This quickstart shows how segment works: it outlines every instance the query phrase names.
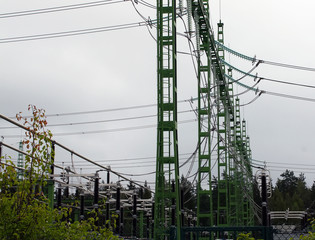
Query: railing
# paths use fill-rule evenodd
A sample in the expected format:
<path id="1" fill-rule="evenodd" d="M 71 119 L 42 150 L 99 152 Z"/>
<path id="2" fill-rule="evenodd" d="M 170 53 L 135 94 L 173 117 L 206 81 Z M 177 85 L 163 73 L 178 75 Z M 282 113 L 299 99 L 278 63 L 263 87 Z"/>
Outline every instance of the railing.
<path id="1" fill-rule="evenodd" d="M 244 226 L 245 227 L 181 227 L 181 240 L 190 240 L 207 239 L 220 240 L 218 239 L 227 240 L 237 240 L 241 233 L 246 233 L 244 234 L 250 233 L 250 236 L 257 240 L 259 239 L 264 240 L 273 240 L 273 227 L 253 226 L 248 227 Z M 170 230 L 170 240 L 174 240 L 177 239 L 176 232 L 176 228 L 172 227 Z"/>

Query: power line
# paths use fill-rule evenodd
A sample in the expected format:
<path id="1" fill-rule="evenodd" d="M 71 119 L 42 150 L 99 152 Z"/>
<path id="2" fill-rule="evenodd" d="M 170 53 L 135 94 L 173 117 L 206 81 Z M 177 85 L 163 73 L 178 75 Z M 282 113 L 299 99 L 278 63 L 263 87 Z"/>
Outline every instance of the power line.
<path id="1" fill-rule="evenodd" d="M 77 30 L 68 31 L 51 33 L 24 36 L 18 37 L 4 38 L 0 39 L 0 44 L 3 43 L 9 43 L 18 42 L 47 39 L 54 38 L 73 36 L 89 34 L 102 32 L 119 30 L 146 26 L 146 22 L 136 22 L 134 23 L 130 23 L 117 25 L 92 28 Z"/>
<path id="2" fill-rule="evenodd" d="M 146 125 L 130 127 L 121 128 L 109 129 L 98 130 L 88 131 L 71 132 L 65 133 L 58 133 L 52 134 L 55 136 L 62 136 L 81 135 L 95 134 L 104 133 L 117 132 L 122 131 L 137 130 L 142 129 L 153 128 L 157 126 L 156 124 L 152 124 L 150 125 Z M 186 120 L 178 122 L 180 124 L 195 122 L 197 120 L 195 119 L 189 119 L 191 120 Z M 19 138 L 22 136 L 20 135 L 5 135 L 4 138 Z"/>
<path id="3" fill-rule="evenodd" d="M 155 159 L 156 159 L 156 156 L 146 156 L 148 157 L 144 157 L 128 158 L 111 159 L 109 159 L 95 160 L 95 162 L 105 162 L 103 161 L 112 162 L 125 162 L 142 160 Z M 182 153 L 184 154 L 179 154 L 179 156 L 184 156 L 191 155 L 191 153 Z M 76 163 L 78 162 L 77 160 Z"/>
<path id="4" fill-rule="evenodd" d="M 309 164 L 301 163 L 297 163 L 281 162 L 265 161 L 257 160 L 255 159 L 251 159 L 252 161 L 259 162 L 263 164 L 264 163 L 276 164 L 283 165 L 287 165 L 302 166 L 314 166 L 315 168 L 315 164 Z"/>
<path id="5" fill-rule="evenodd" d="M 48 123 L 47 127 L 53 127 L 68 126 L 85 125 L 89 124 L 93 124 L 104 123 L 121 121 L 132 120 L 148 118 L 156 117 L 156 114 L 152 114 L 150 115 L 146 115 L 130 117 L 121 118 L 111 119 L 100 120 L 90 121 L 77 122 L 67 123 L 49 124 Z M 15 126 L 10 127 L 6 126 L 8 127 L 0 127 L 0 129 L 10 129 L 19 128 Z M 188 110 L 184 111 L 180 111 L 177 113 L 184 113 L 193 112 L 193 110 Z"/>
<path id="6" fill-rule="evenodd" d="M 122 175 L 118 173 L 107 167 L 100 165 L 102 164 L 97 163 L 90 159 L 72 150 L 60 143 L 54 140 L 48 139 L 53 144 L 54 144 L 59 147 L 72 154 L 102 169 L 102 170 L 106 170 L 125 180 L 132 182 L 141 187 L 144 187 L 139 184 L 130 179 L 129 179 Z M 0 118 L 1 118 L 6 121 L 10 122 L 10 123 L 20 127 L 20 128 L 33 133 L 37 135 L 38 136 L 39 134 L 28 128 L 24 126 L 19 123 L 12 120 L 5 116 L 0 114 Z M 14 151 L 20 152 L 22 151 L 18 150 L 18 149 Z M 12 147 L 10 146 L 6 146 L 8 147 L 12 149 Z M 149 188 L 148 190 L 152 192 Z"/>
<path id="7" fill-rule="evenodd" d="M 260 93 L 259 95 L 258 95 L 253 99 L 247 103 L 245 104 L 240 104 L 240 107 L 243 107 L 248 105 L 256 101 L 261 95 Z"/>
<path id="8" fill-rule="evenodd" d="M 47 114 L 44 116 L 49 117 L 55 117 L 68 116 L 79 115 L 92 114 L 108 112 L 121 111 L 126 110 L 139 109 L 152 107 L 156 107 L 157 106 L 156 102 L 155 104 L 151 104 L 139 105 L 123 107 L 115 108 L 103 109 L 87 111 L 69 112 L 61 113 Z M 191 101 L 191 99 L 195 99 L 193 98 L 189 99 L 188 99 L 177 101 L 177 103 L 183 103 Z M 9 117 L 9 118 L 13 119 L 17 118 L 14 116 Z M 29 118 L 33 116 L 23 116 L 25 118 Z"/>
<path id="9" fill-rule="evenodd" d="M 295 65 L 283 63 L 276 62 L 259 59 L 255 57 L 250 57 L 235 51 L 227 47 L 218 41 L 216 41 L 214 42 L 225 50 L 236 56 L 252 62 L 254 62 L 253 63 L 261 61 L 260 62 L 265 64 L 277 66 L 281 67 L 294 69 L 299 70 L 310 71 L 315 72 L 315 68 L 308 67 Z"/>
<path id="10" fill-rule="evenodd" d="M 302 171 L 302 173 L 313 174 L 315 173 L 315 171 L 311 172 L 313 171 Z M 270 169 L 271 171 L 282 172 L 282 173 L 285 171 L 278 169 Z"/>
<path id="11" fill-rule="evenodd" d="M 301 66 L 294 65 L 282 63 L 269 61 L 264 60 L 260 60 L 258 61 L 262 61 L 262 63 L 263 63 L 276 66 L 287 68 L 295 69 L 299 70 L 310 71 L 315 72 L 315 68 L 313 68 Z M 257 61 L 259 59 L 255 60 Z"/>
<path id="12" fill-rule="evenodd" d="M 315 168 L 309 168 L 297 167 L 293 167 L 295 168 L 290 168 L 294 170 L 300 170 L 298 171 L 303 170 L 308 170 L 315 171 Z M 270 168 L 273 168 L 280 169 L 278 168 L 283 169 L 288 169 L 288 167 L 278 166 L 267 165 L 269 169 Z"/>
<path id="13" fill-rule="evenodd" d="M 256 88 L 248 86 L 244 84 L 239 82 L 235 82 L 235 80 L 231 77 L 227 75 L 225 75 L 229 78 L 234 82 L 239 85 L 249 90 L 251 90 L 255 92 L 260 92 L 260 94 L 266 94 L 281 97 L 293 99 L 298 100 L 313 102 L 315 102 L 315 99 L 313 98 L 302 97 L 300 96 L 286 94 L 273 92 Z M 255 83 L 254 87 L 256 85 Z"/>
<path id="14" fill-rule="evenodd" d="M 247 73 L 239 69 L 227 62 L 222 59 L 221 58 L 222 63 L 232 69 L 236 70 L 236 71 L 241 73 L 245 75 L 243 76 L 248 76 L 254 78 L 254 80 L 258 79 L 260 80 L 273 82 L 290 85 L 302 87 L 311 88 L 315 89 L 315 86 L 311 85 L 302 84 L 293 82 L 289 82 L 282 80 L 280 80 L 272 78 L 262 77 L 257 75 L 253 75 L 249 73 Z M 237 82 L 240 80 L 238 79 L 234 81 Z"/>
<path id="15" fill-rule="evenodd" d="M 264 93 L 270 95 L 281 97 L 293 99 L 298 100 L 313 102 L 315 102 L 315 99 L 311 98 L 302 97 L 293 95 L 286 94 L 273 92 L 270 91 L 260 90 Z"/>
<path id="16" fill-rule="evenodd" d="M 67 5 L 55 7 L 46 8 L 29 10 L 14 12 L 6 13 L 2 13 L 0 14 L 0 18 L 7 18 L 24 16 L 40 14 L 56 12 L 84 8 L 99 6 L 104 5 L 117 3 L 126 2 L 125 0 L 101 0 L 103 1 L 98 1 L 86 3 L 79 4 Z"/>
<path id="17" fill-rule="evenodd" d="M 143 0 L 139 0 L 139 3 L 145 6 L 149 7 L 153 9 L 154 9 L 158 8 L 156 6 L 149 3 Z"/>
<path id="18" fill-rule="evenodd" d="M 24 36 L 16 37 L 4 38 L 0 39 L 0 44 L 3 43 L 10 43 L 27 41 L 38 40 L 55 38 L 73 36 L 89 34 L 102 32 L 119 30 L 145 26 L 149 25 L 147 20 L 141 22 L 129 23 L 117 25 L 100 27 L 83 29 L 77 30 L 65 31 L 61 32 L 49 33 L 33 35 Z M 153 24 L 156 20 L 157 19 L 149 21 Z M 165 21 L 167 20 L 165 17 Z"/>
<path id="19" fill-rule="evenodd" d="M 137 167 L 138 165 L 136 164 L 150 164 L 155 163 L 156 157 L 152 157 L 150 158 L 142 159 L 145 161 L 134 161 L 136 160 L 129 161 L 131 160 L 127 161 L 126 160 L 121 163 L 122 162 L 118 160 L 118 161 L 113 160 L 109 161 L 107 160 L 99 161 L 95 161 L 93 162 L 100 163 L 106 163 L 106 165 L 113 166 L 122 165 L 126 163 L 130 164 L 134 164 L 131 166 L 133 166 Z M 186 163 L 187 159 L 190 159 L 192 154 L 191 155 L 190 153 L 188 158 L 181 157 L 179 160 L 179 161 L 183 167 Z M 83 161 L 77 162 L 76 160 L 75 165 L 78 166 L 87 166 L 86 163 L 81 162 Z"/>

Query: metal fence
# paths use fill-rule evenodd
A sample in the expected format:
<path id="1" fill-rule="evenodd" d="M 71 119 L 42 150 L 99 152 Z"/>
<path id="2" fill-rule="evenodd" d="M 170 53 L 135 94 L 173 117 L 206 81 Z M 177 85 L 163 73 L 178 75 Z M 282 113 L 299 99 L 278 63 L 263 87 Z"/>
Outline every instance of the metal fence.
<path id="1" fill-rule="evenodd" d="M 303 235 L 307 235 L 308 229 L 304 227 L 305 228 L 301 228 L 301 226 L 295 225 L 289 225 L 284 224 L 280 225 L 273 225 L 273 239 L 276 240 L 287 240 L 289 239 L 296 240 L 300 239 L 300 236 Z"/>
<path id="2" fill-rule="evenodd" d="M 253 226 L 251 227 L 181 227 L 181 240 L 197 240 L 201 239 L 220 240 L 236 240 L 241 233 L 246 233 L 244 234 L 250 233 L 250 236 L 257 240 L 259 239 L 264 240 L 273 240 L 273 227 Z M 170 240 L 177 240 L 176 232 L 176 228 L 171 228 L 170 235 Z"/>
<path id="3" fill-rule="evenodd" d="M 181 240 L 202 240 L 206 239 L 215 240 L 237 240 L 242 233 L 246 234 L 250 234 L 250 236 L 256 240 L 299 240 L 301 235 L 307 235 L 309 229 L 305 227 L 305 228 L 296 227 L 296 225 L 275 225 L 271 227 L 258 226 L 242 227 L 181 227 Z M 170 234 L 170 240 L 177 240 L 176 231 L 176 227 L 171 227 L 169 234 Z"/>

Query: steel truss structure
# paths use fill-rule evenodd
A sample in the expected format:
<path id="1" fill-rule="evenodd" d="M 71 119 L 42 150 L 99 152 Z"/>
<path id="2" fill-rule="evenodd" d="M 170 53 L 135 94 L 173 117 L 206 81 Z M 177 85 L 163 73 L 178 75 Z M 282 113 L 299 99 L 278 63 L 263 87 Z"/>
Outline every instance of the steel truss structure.
<path id="1" fill-rule="evenodd" d="M 179 232 L 181 224 L 180 221 L 180 200 L 179 177 L 178 143 L 177 126 L 177 66 L 176 55 L 177 51 L 176 46 L 176 0 L 167 0 L 169 1 L 157 0 L 157 66 L 158 108 L 157 113 L 158 117 L 157 138 L 156 176 L 154 227 L 154 239 L 165 239 L 166 234 L 165 227 L 172 225 L 176 225 Z M 172 181 L 174 183 L 172 188 Z"/>
<path id="2" fill-rule="evenodd" d="M 226 70 L 222 60 L 224 60 L 224 48 L 216 45 L 213 31 L 209 23 L 209 5 L 208 0 L 187 0 L 188 18 L 192 17 L 195 23 L 197 71 L 198 87 L 198 172 L 197 195 L 197 208 L 196 213 L 198 226 L 210 226 L 249 225 L 253 224 L 251 153 L 249 143 L 249 138 L 246 134 L 246 122 L 240 120 L 240 106 L 238 98 L 234 99 L 232 78 L 232 69 L 227 69 L 227 74 L 231 78 L 226 78 Z M 176 0 L 157 0 L 157 57 L 158 117 L 157 140 L 156 175 L 154 227 L 154 239 L 167 239 L 169 233 L 164 230 L 175 225 L 177 239 L 180 239 L 181 217 L 181 202 L 179 176 L 178 149 L 177 118 L 177 92 L 176 5 Z M 224 45 L 223 24 L 221 21 L 218 25 L 218 42 Z M 212 168 L 213 164 L 217 164 L 217 186 L 213 185 L 213 178 Z M 217 157 L 214 162 L 211 157 L 212 149 L 216 149 Z M 214 187 L 217 187 L 217 196 L 213 195 Z M 217 198 L 217 206 L 213 204 L 213 198 Z M 202 199 L 210 199 L 205 206 Z M 216 142 L 212 139 L 216 131 Z"/>

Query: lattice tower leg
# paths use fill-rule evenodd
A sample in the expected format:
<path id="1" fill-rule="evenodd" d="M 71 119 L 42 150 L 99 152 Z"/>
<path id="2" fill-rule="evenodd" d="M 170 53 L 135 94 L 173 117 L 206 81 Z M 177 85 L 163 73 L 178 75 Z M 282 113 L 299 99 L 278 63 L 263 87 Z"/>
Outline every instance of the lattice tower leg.
<path id="1" fill-rule="evenodd" d="M 156 166 L 155 200 L 154 229 L 154 239 L 163 239 L 167 238 L 167 234 L 166 230 L 171 226 L 172 220 L 170 218 L 172 208 L 175 208 L 175 219 L 172 221 L 177 228 L 177 238 L 180 239 L 180 229 L 181 225 L 180 212 L 179 169 L 178 152 L 177 117 L 177 84 L 176 41 L 176 0 L 167 1 L 157 0 L 157 67 L 158 107 L 157 151 Z M 175 191 L 172 191 L 171 184 L 175 180 Z M 172 199 L 175 199 L 175 206 L 172 206 Z"/>

